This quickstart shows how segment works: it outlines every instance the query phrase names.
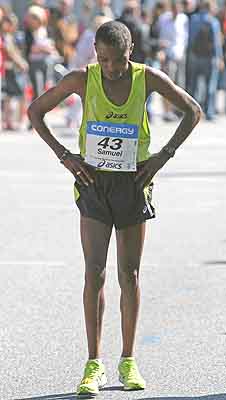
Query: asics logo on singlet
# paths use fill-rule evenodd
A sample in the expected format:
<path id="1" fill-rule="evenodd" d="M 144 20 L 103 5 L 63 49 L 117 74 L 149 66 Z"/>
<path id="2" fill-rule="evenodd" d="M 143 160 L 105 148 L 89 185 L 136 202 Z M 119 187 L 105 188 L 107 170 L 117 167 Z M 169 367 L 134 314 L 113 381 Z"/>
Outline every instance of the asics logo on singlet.
<path id="1" fill-rule="evenodd" d="M 108 169 L 120 169 L 122 168 L 122 164 L 118 162 L 111 162 L 104 160 L 103 160 L 98 163 L 97 168 L 102 168 L 104 167 Z"/>
<path id="2" fill-rule="evenodd" d="M 117 114 L 111 111 L 112 112 L 110 112 L 104 117 L 107 119 L 113 118 L 114 119 L 123 119 L 127 118 L 127 114 Z"/>
<path id="3" fill-rule="evenodd" d="M 112 134 L 116 134 L 121 135 L 119 134 L 128 135 L 133 135 L 134 133 L 134 128 L 132 127 L 125 127 L 119 126 L 113 125 L 115 126 L 98 124 L 92 124 L 92 130 L 95 132 Z"/>

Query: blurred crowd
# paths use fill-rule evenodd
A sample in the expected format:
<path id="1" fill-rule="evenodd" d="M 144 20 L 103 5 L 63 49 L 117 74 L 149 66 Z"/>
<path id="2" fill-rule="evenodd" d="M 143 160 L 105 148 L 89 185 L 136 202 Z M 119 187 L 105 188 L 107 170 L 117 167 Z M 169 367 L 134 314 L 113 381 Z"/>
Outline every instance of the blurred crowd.
<path id="1" fill-rule="evenodd" d="M 32 100 L 54 84 L 60 78 L 54 68 L 55 64 L 62 64 L 69 70 L 82 67 L 97 60 L 94 45 L 95 32 L 102 23 L 114 19 L 121 21 L 130 29 L 134 44 L 134 49 L 131 59 L 162 70 L 168 74 L 172 80 L 185 89 L 201 103 L 206 120 L 215 120 L 220 112 L 226 114 L 226 100 L 222 109 L 218 108 L 218 97 L 221 90 L 221 98 L 226 99 L 226 1 L 220 4 L 210 0 L 158 0 L 154 2 L 135 0 L 124 0 L 121 15 L 114 15 L 110 0 L 85 0 L 78 17 L 74 0 L 56 0 L 53 7 L 47 6 L 45 0 L 33 0 L 27 10 L 22 21 L 18 19 L 11 9 L 0 5 L 0 58 L 2 129 L 15 130 L 19 127 L 30 128 L 26 115 L 26 108 Z M 81 121 L 82 106 L 79 96 L 73 95 L 63 105 L 67 107 L 66 120 L 68 126 L 78 127 Z M 181 116 L 167 101 L 163 100 L 161 117 L 166 121 L 174 121 Z M 153 99 L 151 95 L 147 102 L 148 116 L 153 121 Z"/>

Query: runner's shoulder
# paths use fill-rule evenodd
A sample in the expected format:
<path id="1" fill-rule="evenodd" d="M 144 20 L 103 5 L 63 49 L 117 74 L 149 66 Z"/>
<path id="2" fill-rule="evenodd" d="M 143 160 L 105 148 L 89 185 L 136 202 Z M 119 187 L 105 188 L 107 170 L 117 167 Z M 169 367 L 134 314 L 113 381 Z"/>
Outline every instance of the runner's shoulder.
<path id="1" fill-rule="evenodd" d="M 60 84 L 64 86 L 65 87 L 70 87 L 71 92 L 78 93 L 82 98 L 85 92 L 87 79 L 87 69 L 85 68 L 82 69 L 74 70 L 70 72 L 62 79 Z"/>
<path id="2" fill-rule="evenodd" d="M 163 85 L 167 83 L 170 85 L 174 85 L 174 84 L 168 76 L 162 71 L 156 68 L 151 67 L 149 66 L 145 66 L 145 70 L 146 88 L 148 94 L 149 92 L 149 94 L 154 91 L 159 91 Z"/>

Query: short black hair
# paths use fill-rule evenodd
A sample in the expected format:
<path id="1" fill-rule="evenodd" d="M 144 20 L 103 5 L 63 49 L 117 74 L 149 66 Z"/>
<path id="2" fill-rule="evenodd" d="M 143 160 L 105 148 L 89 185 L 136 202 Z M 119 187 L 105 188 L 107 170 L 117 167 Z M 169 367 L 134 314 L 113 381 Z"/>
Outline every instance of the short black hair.
<path id="1" fill-rule="evenodd" d="M 117 48 L 122 51 L 124 51 L 132 46 L 132 39 L 131 34 L 129 30 L 126 25 L 118 21 L 110 21 L 101 25 L 96 32 L 95 41 L 97 43 L 100 41 L 107 45 Z"/>

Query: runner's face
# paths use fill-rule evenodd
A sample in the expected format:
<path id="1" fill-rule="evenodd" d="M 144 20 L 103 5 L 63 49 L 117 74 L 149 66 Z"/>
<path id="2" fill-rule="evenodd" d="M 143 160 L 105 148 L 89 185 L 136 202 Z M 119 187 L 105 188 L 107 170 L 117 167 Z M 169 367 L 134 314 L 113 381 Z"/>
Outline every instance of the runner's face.
<path id="1" fill-rule="evenodd" d="M 102 71 L 104 77 L 112 81 L 116 81 L 121 78 L 128 69 L 129 64 L 128 63 L 131 52 L 132 52 L 130 48 L 126 49 L 125 51 L 121 52 L 116 48 L 105 44 L 99 41 L 95 46 L 96 47 L 97 57 L 98 63 L 100 64 Z"/>

